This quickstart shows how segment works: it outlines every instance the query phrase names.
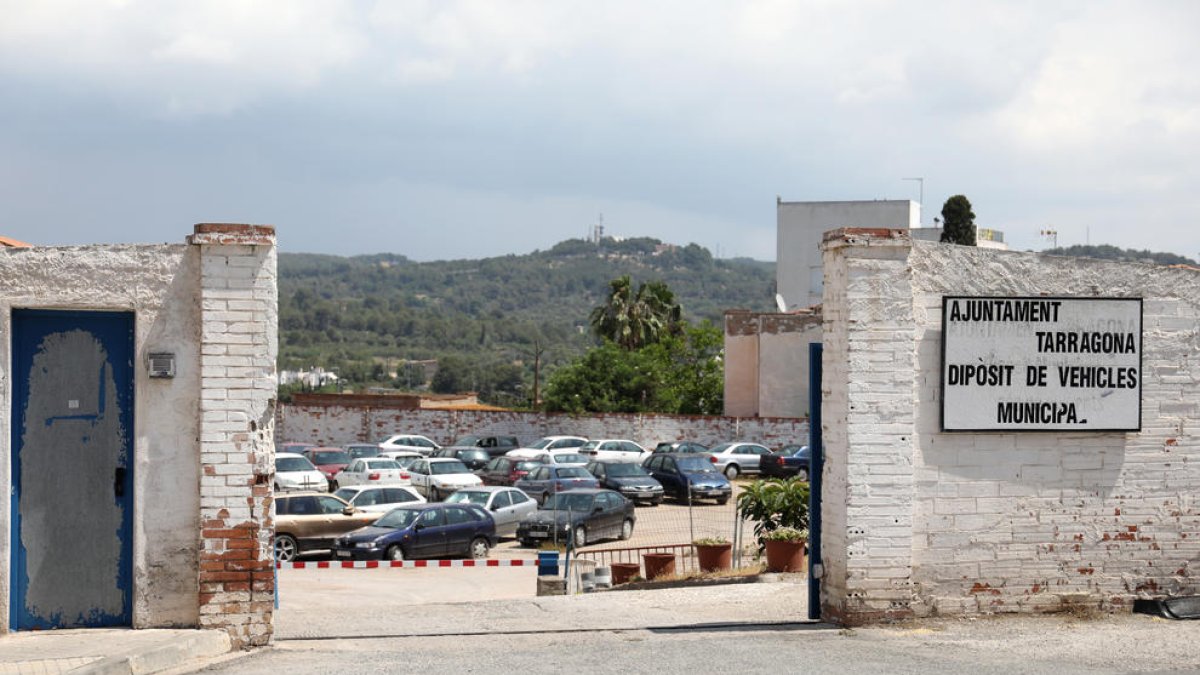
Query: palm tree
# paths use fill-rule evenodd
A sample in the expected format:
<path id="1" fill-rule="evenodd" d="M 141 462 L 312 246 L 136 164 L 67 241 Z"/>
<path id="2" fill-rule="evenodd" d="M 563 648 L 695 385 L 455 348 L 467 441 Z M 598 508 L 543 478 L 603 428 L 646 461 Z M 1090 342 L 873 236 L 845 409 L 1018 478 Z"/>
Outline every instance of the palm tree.
<path id="1" fill-rule="evenodd" d="M 680 332 L 682 325 L 682 308 L 664 282 L 641 283 L 635 293 L 629 274 L 610 281 L 610 292 L 605 304 L 594 308 L 590 316 L 590 322 L 594 332 L 600 337 L 608 339 L 627 350 L 635 350 L 657 341 L 666 335 Z"/>

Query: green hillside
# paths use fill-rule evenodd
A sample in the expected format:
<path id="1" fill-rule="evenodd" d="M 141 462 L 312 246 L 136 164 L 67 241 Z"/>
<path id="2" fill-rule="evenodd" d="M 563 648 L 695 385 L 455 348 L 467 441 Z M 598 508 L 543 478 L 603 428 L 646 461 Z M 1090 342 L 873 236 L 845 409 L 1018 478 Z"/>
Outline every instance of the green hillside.
<path id="1" fill-rule="evenodd" d="M 666 282 L 683 305 L 685 317 L 694 322 L 710 320 L 719 326 L 724 309 L 738 307 L 764 311 L 773 307 L 774 264 L 744 259 L 716 260 L 700 245 L 668 246 L 655 239 L 605 240 L 598 244 L 581 240 L 566 240 L 549 250 L 477 260 L 414 262 L 400 255 L 384 254 L 349 257 L 284 253 L 279 255 L 280 326 L 280 370 L 296 370 L 318 366 L 331 369 L 357 386 L 415 387 L 420 376 L 397 366 L 408 360 L 439 359 L 444 377 L 457 376 L 454 384 L 480 392 L 485 399 L 505 405 L 519 405 L 531 389 L 535 344 L 542 348 L 543 375 L 594 345 L 587 324 L 588 313 L 604 299 L 610 279 L 629 273 L 636 282 L 659 280 Z"/>

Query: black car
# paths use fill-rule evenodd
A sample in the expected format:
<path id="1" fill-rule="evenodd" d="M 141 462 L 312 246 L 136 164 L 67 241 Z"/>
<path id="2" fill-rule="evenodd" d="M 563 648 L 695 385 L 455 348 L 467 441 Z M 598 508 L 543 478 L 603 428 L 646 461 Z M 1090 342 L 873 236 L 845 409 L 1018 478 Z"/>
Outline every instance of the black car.
<path id="1" fill-rule="evenodd" d="M 434 457 L 446 457 L 458 459 L 464 463 L 467 467 L 473 471 L 482 469 L 487 465 L 491 458 L 485 450 L 480 448 L 466 447 L 458 447 L 450 446 L 435 451 L 429 456 Z"/>
<path id="2" fill-rule="evenodd" d="M 627 498 L 636 501 L 645 501 L 657 506 L 661 503 L 664 495 L 663 486 L 640 465 L 626 462 L 601 462 L 593 461 L 586 466 L 587 470 L 598 479 L 600 487 L 617 491 Z"/>
<path id="3" fill-rule="evenodd" d="M 804 480 L 808 480 L 810 469 L 811 453 L 807 445 L 792 444 L 770 453 L 762 456 L 760 460 L 760 471 L 763 476 L 786 478 L 797 476 Z"/>
<path id="4" fill-rule="evenodd" d="M 478 559 L 487 557 L 490 549 L 496 545 L 497 539 L 494 520 L 490 513 L 477 505 L 466 503 L 433 503 L 402 505 L 386 513 L 372 524 L 345 534 L 334 541 L 333 554 L 338 559 L 399 560 L 418 558 L 443 558 L 449 556 L 466 556 Z"/>
<path id="5" fill-rule="evenodd" d="M 654 453 L 679 453 L 690 454 L 707 453 L 709 448 L 699 443 L 687 441 L 678 441 L 676 442 L 661 442 L 653 450 Z"/>
<path id="6" fill-rule="evenodd" d="M 467 435 L 457 439 L 448 447 L 459 448 L 475 448 L 482 449 L 491 457 L 504 456 L 508 451 L 516 449 L 520 446 L 518 439 L 514 436 Z"/>
<path id="7" fill-rule="evenodd" d="M 522 520 L 517 529 L 517 537 L 521 544 L 528 547 L 538 546 L 545 542 L 569 542 L 576 549 L 598 540 L 608 538 L 629 539 L 632 535 L 636 519 L 633 502 L 611 490 L 599 489 L 576 489 L 560 492 L 550 497 L 538 511 Z"/>
<path id="8" fill-rule="evenodd" d="M 662 484 L 665 492 L 682 501 L 694 501 L 700 499 L 715 499 L 718 504 L 726 504 L 732 496 L 732 485 L 726 477 L 715 469 L 710 456 L 697 454 L 655 453 L 644 462 L 643 467 L 657 480 Z"/>

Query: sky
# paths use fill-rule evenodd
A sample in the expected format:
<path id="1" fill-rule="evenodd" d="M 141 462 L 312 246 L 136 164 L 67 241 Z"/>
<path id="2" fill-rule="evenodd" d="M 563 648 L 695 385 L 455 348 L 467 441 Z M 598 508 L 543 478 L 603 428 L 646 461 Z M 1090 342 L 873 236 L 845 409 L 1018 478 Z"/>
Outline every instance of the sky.
<path id="1" fill-rule="evenodd" d="M 1158 2 L 729 0 L 584 1 L 568 0 L 253 0 L 0 0 L 0 234 L 41 245 L 181 241 L 198 221 L 275 224 L 281 251 L 347 255 L 389 252 L 420 260 L 472 258 L 528 252 L 587 235 L 602 217 L 606 234 L 703 245 L 723 257 L 775 258 L 775 201 L 922 199 L 927 227 L 951 194 L 970 198 L 979 226 L 1000 229 L 1015 250 L 1041 250 L 1054 243 L 1040 231 L 1055 230 L 1058 244 L 1109 244 L 1200 257 L 1200 38 L 1200 2 Z"/>

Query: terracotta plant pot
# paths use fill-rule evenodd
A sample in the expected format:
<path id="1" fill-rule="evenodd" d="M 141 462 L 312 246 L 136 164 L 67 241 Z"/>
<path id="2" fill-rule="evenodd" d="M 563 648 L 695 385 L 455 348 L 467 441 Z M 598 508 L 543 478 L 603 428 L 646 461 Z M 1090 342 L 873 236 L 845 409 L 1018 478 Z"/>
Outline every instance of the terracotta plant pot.
<path id="1" fill-rule="evenodd" d="M 715 572 L 732 569 L 732 543 L 722 544 L 695 544 L 700 572 Z"/>
<path id="2" fill-rule="evenodd" d="M 640 565 L 637 563 L 612 563 L 611 566 L 613 585 L 619 585 L 627 583 L 640 574 Z"/>
<path id="3" fill-rule="evenodd" d="M 806 572 L 806 563 L 805 559 L 806 541 L 778 541 L 766 540 L 765 545 L 768 571 L 775 572 Z"/>
<path id="4" fill-rule="evenodd" d="M 647 579 L 655 579 L 664 576 L 674 575 L 675 571 L 675 564 L 676 556 L 672 553 L 645 553 L 643 556 Z"/>

